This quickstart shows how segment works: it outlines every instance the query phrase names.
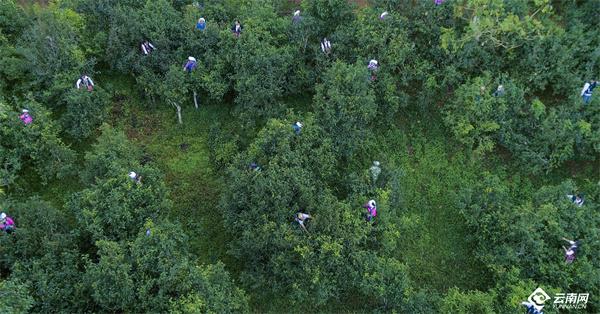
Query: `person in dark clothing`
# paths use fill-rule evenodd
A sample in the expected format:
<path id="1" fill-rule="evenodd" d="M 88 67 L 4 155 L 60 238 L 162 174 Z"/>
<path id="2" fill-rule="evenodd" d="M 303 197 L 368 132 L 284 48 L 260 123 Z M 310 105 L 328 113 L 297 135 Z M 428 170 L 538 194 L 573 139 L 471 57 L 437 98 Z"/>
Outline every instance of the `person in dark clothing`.
<path id="1" fill-rule="evenodd" d="M 567 195 L 567 196 L 576 206 L 581 207 L 583 206 L 584 202 L 584 195 L 580 193 L 579 194 L 573 195 Z"/>
<path id="2" fill-rule="evenodd" d="M 292 23 L 296 25 L 297 24 L 299 24 L 302 20 L 302 16 L 300 14 L 300 10 L 298 10 L 294 12 L 292 19 Z"/>
<path id="3" fill-rule="evenodd" d="M 252 162 L 249 167 L 250 169 L 258 172 L 261 171 L 261 167 L 255 162 Z"/>
<path id="4" fill-rule="evenodd" d="M 239 21 L 240 20 L 236 20 L 234 24 L 231 29 L 232 33 L 237 37 L 239 37 L 243 29 L 243 27 Z"/>

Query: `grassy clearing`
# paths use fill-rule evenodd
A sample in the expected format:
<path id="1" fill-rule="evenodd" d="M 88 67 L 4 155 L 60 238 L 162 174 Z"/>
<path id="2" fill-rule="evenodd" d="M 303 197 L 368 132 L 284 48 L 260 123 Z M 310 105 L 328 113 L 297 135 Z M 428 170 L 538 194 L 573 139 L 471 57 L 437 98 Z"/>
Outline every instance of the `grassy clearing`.
<path id="1" fill-rule="evenodd" d="M 427 125 L 421 125 L 418 119 L 410 119 L 418 123 L 409 124 L 398 129 L 388 131 L 380 136 L 381 151 L 387 152 L 385 158 L 389 167 L 401 169 L 403 174 L 401 179 L 402 193 L 402 209 L 400 213 L 403 222 L 402 239 L 395 256 L 409 265 L 411 277 L 418 287 L 431 289 L 443 292 L 452 287 L 468 290 L 479 289 L 484 291 L 488 288 L 485 266 L 474 261 L 472 254 L 475 244 L 469 241 L 469 231 L 458 209 L 458 195 L 457 191 L 472 184 L 482 170 L 481 165 L 469 160 L 465 153 L 454 148 L 451 143 L 446 142 L 443 129 L 436 127 L 437 121 L 428 121 Z"/>
<path id="2" fill-rule="evenodd" d="M 415 282 L 439 291 L 444 291 L 455 286 L 466 290 L 487 289 L 485 267 L 476 262 L 471 253 L 476 245 L 469 240 L 469 231 L 463 218 L 458 209 L 458 196 L 457 191 L 468 186 L 476 174 L 461 153 L 451 157 L 438 146 L 439 142 L 418 144 L 415 148 L 414 156 L 404 159 L 405 176 L 403 183 L 406 187 L 406 214 L 410 221 L 416 223 L 409 229 L 398 253 L 400 259 L 405 260 L 411 270 L 411 276 Z"/>
<path id="3" fill-rule="evenodd" d="M 222 216 L 218 204 L 223 183 L 223 179 L 213 171 L 209 161 L 209 152 L 207 144 L 209 127 L 215 121 L 227 121 L 229 118 L 225 110 L 216 106 L 203 106 L 197 111 L 192 107 L 183 108 L 183 125 L 177 124 L 175 111 L 165 105 L 150 112 L 133 111 L 132 115 L 138 116 L 137 121 L 139 126 L 135 128 L 131 127 L 126 128 L 128 135 L 142 146 L 147 154 L 164 171 L 166 182 L 171 192 L 171 198 L 174 202 L 174 207 L 170 217 L 181 222 L 186 232 L 190 237 L 190 244 L 192 249 L 199 257 L 201 263 L 213 263 L 220 259 L 230 266 L 234 263 L 226 253 L 228 238 L 222 223 Z"/>

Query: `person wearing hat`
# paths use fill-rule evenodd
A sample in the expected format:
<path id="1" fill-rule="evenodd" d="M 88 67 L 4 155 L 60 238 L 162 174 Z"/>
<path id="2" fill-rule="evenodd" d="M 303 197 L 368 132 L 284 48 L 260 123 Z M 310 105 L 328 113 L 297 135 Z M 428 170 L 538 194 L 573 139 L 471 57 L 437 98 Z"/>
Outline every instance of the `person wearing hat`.
<path id="1" fill-rule="evenodd" d="M 206 29 L 206 24 L 205 19 L 201 17 L 202 18 L 199 18 L 197 23 L 196 25 L 196 29 L 203 31 Z"/>
<path id="2" fill-rule="evenodd" d="M 233 26 L 232 26 L 231 30 L 236 37 L 239 37 L 240 34 L 243 29 L 243 27 L 239 21 L 240 20 L 236 20 Z"/>
<path id="3" fill-rule="evenodd" d="M 322 52 L 326 54 L 327 56 L 331 51 L 331 45 L 330 41 L 326 38 L 324 38 L 321 42 L 321 48 Z"/>
<path id="4" fill-rule="evenodd" d="M 132 171 L 127 175 L 133 180 L 133 181 L 139 184 L 141 184 L 142 176 Z"/>
<path id="5" fill-rule="evenodd" d="M 302 16 L 300 16 L 300 10 L 296 10 L 293 14 L 292 22 L 293 24 L 297 24 L 301 22 L 302 18 Z"/>
<path id="6" fill-rule="evenodd" d="M 375 200 L 370 200 L 362 207 L 367 209 L 366 218 L 367 221 L 369 222 L 373 220 L 377 215 L 376 203 Z"/>
<path id="7" fill-rule="evenodd" d="M 31 124 L 33 120 L 33 119 L 29 113 L 30 112 L 26 109 L 24 109 L 23 108 L 22 113 L 19 117 L 22 122 L 26 125 Z"/>
<path id="8" fill-rule="evenodd" d="M 380 16 L 379 18 L 382 20 L 383 20 L 390 14 L 386 11 L 384 11 Z"/>
<path id="9" fill-rule="evenodd" d="M 155 46 L 151 44 L 148 40 L 145 40 L 141 45 L 141 49 L 144 55 L 147 55 L 153 51 L 156 50 Z"/>
<path id="10" fill-rule="evenodd" d="M 381 172 L 380 163 L 379 161 L 373 161 L 373 165 L 370 168 L 371 176 L 373 180 L 373 184 L 374 183 L 378 180 L 377 179 Z"/>
<path id="11" fill-rule="evenodd" d="M 84 74 L 77 80 L 76 84 L 76 88 L 79 89 L 82 85 L 86 87 L 88 91 L 92 91 L 94 86 L 94 84 L 91 78 L 88 76 Z"/>
<path id="12" fill-rule="evenodd" d="M 581 241 L 577 241 L 569 240 L 563 237 L 562 239 L 567 242 L 569 242 L 570 246 L 568 250 L 564 245 L 563 248 L 565 252 L 565 260 L 567 263 L 571 263 L 575 260 L 577 251 Z"/>
<path id="13" fill-rule="evenodd" d="M 303 125 L 302 123 L 298 121 L 293 124 L 292 127 L 296 135 L 300 135 L 301 131 L 303 127 Z"/>
<path id="14" fill-rule="evenodd" d="M 377 60 L 373 59 L 369 61 L 368 68 L 369 70 L 374 71 L 378 69 L 379 65 Z"/>
<path id="15" fill-rule="evenodd" d="M 187 61 L 183 67 L 183 70 L 189 72 L 187 73 L 191 73 L 197 66 L 197 63 L 195 58 L 191 56 L 189 56 Z"/>
<path id="16" fill-rule="evenodd" d="M 581 207 L 583 206 L 584 202 L 584 198 L 583 194 L 579 193 L 580 194 L 572 195 L 567 195 L 567 196 L 576 206 Z"/>
<path id="17" fill-rule="evenodd" d="M 593 89 L 597 88 L 598 82 L 599 81 L 594 80 L 593 81 L 585 83 L 583 88 L 581 92 L 581 96 L 584 102 L 584 104 L 588 104 L 591 100 Z"/>
<path id="18" fill-rule="evenodd" d="M 503 85 L 499 84 L 501 85 L 498 85 L 497 89 L 493 94 L 494 97 L 500 97 L 504 95 L 505 94 L 505 90 L 503 86 Z"/>
<path id="19" fill-rule="evenodd" d="M 371 72 L 371 81 L 375 81 L 377 77 L 376 76 L 376 71 L 378 70 L 379 66 L 378 61 L 374 59 L 373 59 L 369 61 L 368 68 Z"/>
<path id="20" fill-rule="evenodd" d="M 303 229 L 305 231 L 308 233 L 308 231 L 305 226 L 304 223 L 307 219 L 312 219 L 312 216 L 309 215 L 301 212 L 297 212 L 295 216 L 295 220 Z"/>
<path id="21" fill-rule="evenodd" d="M 1 230 L 9 234 L 13 232 L 15 228 L 15 224 L 12 218 L 8 216 L 3 212 L 1 213 L 0 214 L 0 230 Z"/>

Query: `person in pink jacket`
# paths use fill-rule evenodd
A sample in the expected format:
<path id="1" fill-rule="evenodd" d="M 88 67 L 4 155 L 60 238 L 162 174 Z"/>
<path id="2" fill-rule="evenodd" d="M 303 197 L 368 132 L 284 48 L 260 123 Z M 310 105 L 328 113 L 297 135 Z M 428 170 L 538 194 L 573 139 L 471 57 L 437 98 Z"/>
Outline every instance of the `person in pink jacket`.
<path id="1" fill-rule="evenodd" d="M 367 209 L 366 220 L 370 222 L 371 221 L 377 216 L 377 213 L 376 204 L 375 200 L 370 200 L 362 207 Z"/>
<path id="2" fill-rule="evenodd" d="M 23 108 L 22 113 L 19 117 L 22 122 L 26 125 L 28 125 L 32 123 L 33 121 L 33 119 L 29 113 L 30 112 L 26 109 L 24 109 Z"/>
<path id="3" fill-rule="evenodd" d="M 0 230 L 1 230 L 9 234 L 13 232 L 15 228 L 15 224 L 12 218 L 8 216 L 3 212 L 1 213 L 0 214 Z"/>

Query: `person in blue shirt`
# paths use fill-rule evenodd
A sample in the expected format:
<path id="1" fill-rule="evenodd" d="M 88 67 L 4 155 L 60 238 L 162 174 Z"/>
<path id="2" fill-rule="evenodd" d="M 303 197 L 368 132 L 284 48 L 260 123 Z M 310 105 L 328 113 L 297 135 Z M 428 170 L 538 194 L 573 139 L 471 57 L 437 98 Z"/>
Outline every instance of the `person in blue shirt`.
<path id="1" fill-rule="evenodd" d="M 302 123 L 298 121 L 299 122 L 294 123 L 292 126 L 293 129 L 296 135 L 300 135 L 301 131 L 303 127 L 303 125 Z"/>
<path id="2" fill-rule="evenodd" d="M 196 29 L 203 31 L 206 29 L 206 23 L 204 18 L 199 18 L 199 19 L 196 25 Z"/>
<path id="3" fill-rule="evenodd" d="M 526 313 L 529 314 L 543 314 L 543 312 L 538 310 L 537 309 L 533 303 L 527 302 L 522 302 L 521 304 L 526 307 L 527 311 Z"/>
<path id="4" fill-rule="evenodd" d="M 191 73 L 197 66 L 197 63 L 195 58 L 190 56 L 187 61 L 185 65 L 183 66 L 183 70 L 189 72 L 187 73 Z"/>
<path id="5" fill-rule="evenodd" d="M 249 167 L 252 170 L 259 172 L 261 171 L 261 167 L 255 162 L 252 162 Z"/>

